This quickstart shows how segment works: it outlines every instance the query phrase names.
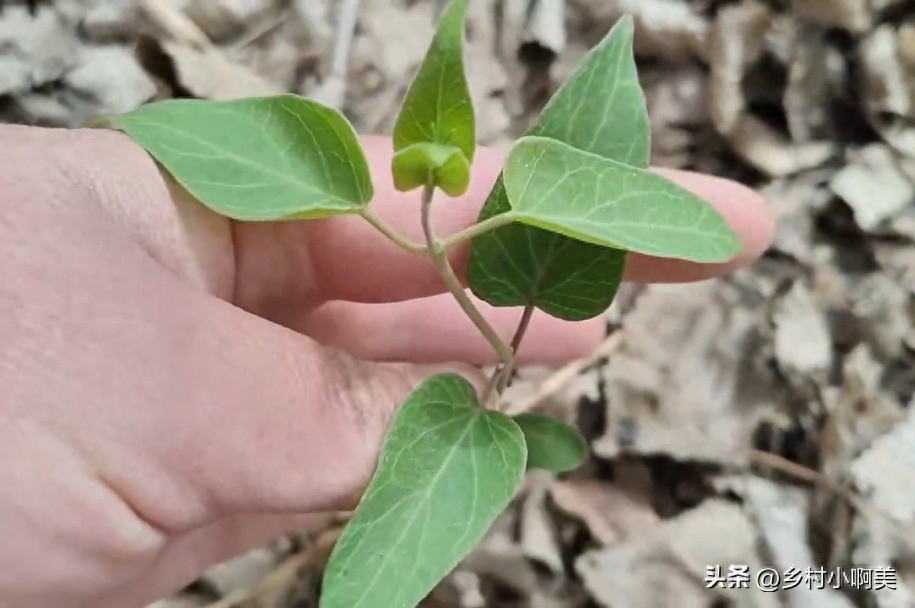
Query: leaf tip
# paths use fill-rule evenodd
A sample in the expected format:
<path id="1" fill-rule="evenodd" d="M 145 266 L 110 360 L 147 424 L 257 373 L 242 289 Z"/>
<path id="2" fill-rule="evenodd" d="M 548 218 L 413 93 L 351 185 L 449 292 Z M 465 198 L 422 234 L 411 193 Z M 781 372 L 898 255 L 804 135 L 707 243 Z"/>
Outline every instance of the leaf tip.
<path id="1" fill-rule="evenodd" d="M 467 5 L 467 0 L 452 0 L 446 14 L 452 14 L 452 12 L 457 13 L 457 15 L 462 17 L 466 15 Z"/>
<path id="2" fill-rule="evenodd" d="M 630 13 L 624 13 L 617 22 L 617 27 L 619 27 L 623 30 L 634 30 L 634 16 Z"/>
<path id="3" fill-rule="evenodd" d="M 394 127 L 393 137 L 394 149 L 398 151 L 415 143 L 430 143 L 453 146 L 461 150 L 470 162 L 474 157 L 476 142 L 475 118 L 473 104 L 465 73 L 463 51 L 468 0 L 452 0 L 437 21 L 434 35 L 418 70 L 407 91 Z"/>

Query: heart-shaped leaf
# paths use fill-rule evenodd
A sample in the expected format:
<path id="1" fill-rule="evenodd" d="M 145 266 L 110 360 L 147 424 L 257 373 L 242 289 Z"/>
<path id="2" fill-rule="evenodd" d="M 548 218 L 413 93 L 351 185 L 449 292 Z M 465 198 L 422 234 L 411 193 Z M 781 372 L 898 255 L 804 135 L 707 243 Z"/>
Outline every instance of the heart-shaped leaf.
<path id="1" fill-rule="evenodd" d="M 427 143 L 418 143 L 407 147 L 396 153 L 393 160 L 394 186 L 401 191 L 408 191 L 427 184 L 431 178 L 435 184 L 450 196 L 457 196 L 467 190 L 470 177 L 470 166 L 467 159 L 461 151 L 454 147 Z"/>
<path id="2" fill-rule="evenodd" d="M 519 140 L 510 153 L 504 171 L 505 190 L 515 217 L 519 221 L 589 242 L 660 257 L 676 258 L 703 263 L 724 262 L 733 258 L 740 250 L 740 242 L 717 211 L 701 198 L 649 170 L 639 169 L 577 149 L 558 141 L 540 137 L 526 137 Z"/>
<path id="3" fill-rule="evenodd" d="M 526 413 L 513 417 L 524 434 L 528 452 L 527 467 L 544 469 L 559 473 L 570 471 L 579 467 L 587 457 L 587 444 L 577 429 L 548 416 L 532 413 Z"/>
<path id="4" fill-rule="evenodd" d="M 148 151 L 190 194 L 217 213 L 238 220 L 260 221 L 314 218 L 361 211 L 374 194 L 367 162 L 354 131 L 345 118 L 335 110 L 293 94 L 228 101 L 211 101 L 180 99 L 157 102 L 111 119 L 111 123 Z"/>
<path id="5" fill-rule="evenodd" d="M 411 163 L 397 162 L 397 156 L 392 167 L 395 185 L 398 189 L 407 190 L 426 184 L 428 178 L 417 180 L 418 161 L 427 160 L 427 174 L 444 178 L 443 182 L 436 182 L 448 195 L 455 196 L 465 191 L 469 180 L 469 165 L 475 154 L 475 119 L 473 106 L 464 70 L 463 53 L 464 28 L 467 0 L 454 0 L 439 20 L 435 35 L 424 59 L 407 93 L 394 127 L 393 138 L 395 152 L 400 152 L 417 144 L 434 144 L 455 148 L 464 156 L 468 169 L 466 178 L 451 171 L 443 175 L 436 170 L 441 168 L 434 156 L 410 155 Z"/>
<path id="6" fill-rule="evenodd" d="M 521 306 L 533 304 L 549 314 L 567 320 L 583 320 L 600 314 L 612 303 L 624 270 L 626 252 L 587 243 L 532 226 L 511 224 L 482 235 L 473 241 L 468 266 L 468 282 L 475 295 L 494 306 Z M 576 148 L 640 168 L 649 164 L 650 130 L 645 101 L 639 82 L 632 47 L 634 26 L 631 17 L 625 15 L 587 56 L 577 70 L 551 99 L 528 134 L 564 141 Z M 481 211 L 480 221 L 511 210 L 500 177 Z"/>
<path id="7" fill-rule="evenodd" d="M 389 430 L 376 471 L 353 516 L 333 550 L 322 587 L 321 608 L 413 608 L 436 586 L 479 541 L 511 500 L 522 479 L 527 456 L 523 433 L 511 418 L 480 408 L 474 387 L 459 375 L 441 374 L 424 381 L 399 409 Z"/>

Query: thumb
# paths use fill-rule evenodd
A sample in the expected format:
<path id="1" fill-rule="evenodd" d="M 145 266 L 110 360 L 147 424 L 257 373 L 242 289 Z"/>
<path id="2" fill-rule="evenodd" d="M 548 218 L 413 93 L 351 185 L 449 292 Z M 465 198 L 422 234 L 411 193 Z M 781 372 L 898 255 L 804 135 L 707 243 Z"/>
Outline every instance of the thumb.
<path id="1" fill-rule="evenodd" d="M 163 514 L 165 500 L 157 500 L 162 527 L 176 533 L 244 513 L 302 513 L 353 508 L 373 472 L 392 414 L 418 384 L 434 373 L 455 372 L 482 386 L 482 376 L 468 365 L 426 366 L 369 362 L 359 360 L 213 298 L 207 301 L 206 320 L 176 329 L 179 335 L 194 332 L 182 354 L 182 375 L 189 387 L 157 416 L 157 424 L 143 426 L 149 431 L 159 426 L 156 456 L 171 479 L 170 486 L 180 488 L 191 499 L 171 502 L 190 506 Z"/>

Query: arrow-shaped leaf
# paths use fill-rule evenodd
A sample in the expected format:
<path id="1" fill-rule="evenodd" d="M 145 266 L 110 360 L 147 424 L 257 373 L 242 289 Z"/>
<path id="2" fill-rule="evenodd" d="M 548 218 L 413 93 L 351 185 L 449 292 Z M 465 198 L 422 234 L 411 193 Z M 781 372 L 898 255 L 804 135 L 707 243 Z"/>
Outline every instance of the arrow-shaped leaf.
<path id="1" fill-rule="evenodd" d="M 447 194 L 454 196 L 465 191 L 469 180 L 469 165 L 475 154 L 475 119 L 472 101 L 465 75 L 463 60 L 463 39 L 467 0 L 454 0 L 439 20 L 434 38 L 405 98 L 393 132 L 394 148 L 397 153 L 417 144 L 434 144 L 458 150 L 466 159 L 464 163 L 452 161 L 442 183 Z M 395 184 L 400 190 L 409 190 L 425 183 L 427 179 L 417 179 L 418 168 L 417 161 L 428 160 L 427 171 L 437 177 L 436 173 L 442 166 L 436 156 L 411 154 L 408 162 L 403 162 L 403 156 L 397 155 L 392 167 Z"/>
<path id="2" fill-rule="evenodd" d="M 271 97 L 226 101 L 211 101 L 178 99 L 153 103 L 114 118 L 110 122 L 144 148 L 195 198 L 221 215 L 240 220 L 259 221 L 314 218 L 345 213 L 358 213 L 372 197 L 373 191 L 368 165 L 352 127 L 339 112 L 293 94 Z"/>
<path id="3" fill-rule="evenodd" d="M 432 377 L 417 388 L 396 414 L 385 442 L 377 470 L 356 510 L 333 551 L 322 585 L 321 608 L 412 608 L 418 604 L 482 538 L 513 497 L 525 470 L 526 448 L 522 431 L 511 418 L 480 408 L 474 386 L 459 376 L 445 374 Z"/>
<path id="4" fill-rule="evenodd" d="M 519 140 L 509 155 L 504 172 L 505 190 L 516 220 L 588 242 L 660 257 L 677 258 L 703 263 L 730 261 L 739 251 L 740 243 L 721 215 L 707 202 L 670 181 L 647 170 L 634 168 L 575 148 L 555 140 L 539 137 L 526 137 Z"/>
<path id="5" fill-rule="evenodd" d="M 468 267 L 468 282 L 475 295 L 495 306 L 521 306 L 532 304 L 554 316 L 569 320 L 581 320 L 600 315 L 613 300 L 623 273 L 626 252 L 586 243 L 532 226 L 509 224 L 473 240 Z M 617 23 L 603 40 L 590 52 L 577 70 L 551 99 L 528 134 L 564 141 L 576 148 L 640 168 L 647 168 L 649 161 L 650 129 L 644 97 L 640 87 L 632 47 L 634 26 L 631 17 L 626 16 Z M 481 211 L 480 221 L 511 209 L 500 178 Z"/>

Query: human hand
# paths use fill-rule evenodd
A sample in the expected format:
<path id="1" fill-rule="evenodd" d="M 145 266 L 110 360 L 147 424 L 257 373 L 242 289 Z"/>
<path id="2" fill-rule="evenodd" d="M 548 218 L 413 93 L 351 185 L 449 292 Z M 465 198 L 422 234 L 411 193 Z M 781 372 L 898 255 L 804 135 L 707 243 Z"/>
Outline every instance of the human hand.
<path id="1" fill-rule="evenodd" d="M 190 582 L 208 566 L 300 526 L 308 514 L 352 507 L 371 475 L 391 412 L 420 380 L 452 362 L 491 363 L 491 349 L 447 293 L 430 261 L 400 250 L 358 218 L 336 218 L 305 223 L 237 224 L 214 215 L 165 180 L 147 155 L 119 133 L 89 130 L 69 131 L 3 126 L 0 130 L 0 558 L 0 606 L 124 608 L 143 605 Z M 630 255 L 626 278 L 637 281 L 699 281 L 755 260 L 771 240 L 772 223 L 759 196 L 734 183 L 696 174 L 668 172 L 668 176 L 716 205 L 743 241 L 743 254 L 727 265 L 702 265 Z M 524 363 L 556 364 L 588 353 L 603 337 L 601 319 L 572 324 L 536 315 L 518 358 Z M 376 184 L 375 208 L 384 219 L 415 240 L 421 240 L 415 197 L 398 194 L 389 181 L 390 141 L 383 138 L 364 139 Z M 444 236 L 472 223 L 500 168 L 497 154 L 480 149 L 468 194 L 436 207 L 435 230 Z M 481 306 L 497 329 L 508 336 L 517 322 L 518 311 Z M 465 265 L 467 248 L 452 253 L 457 269 Z"/>

